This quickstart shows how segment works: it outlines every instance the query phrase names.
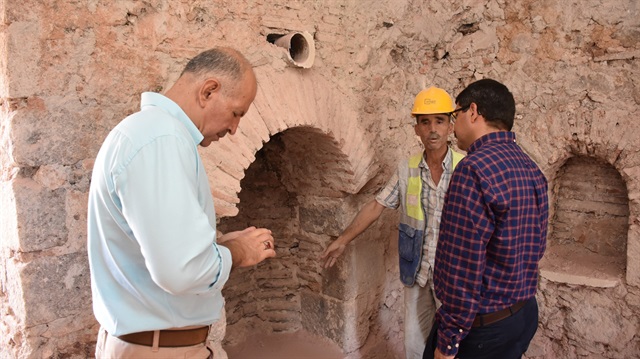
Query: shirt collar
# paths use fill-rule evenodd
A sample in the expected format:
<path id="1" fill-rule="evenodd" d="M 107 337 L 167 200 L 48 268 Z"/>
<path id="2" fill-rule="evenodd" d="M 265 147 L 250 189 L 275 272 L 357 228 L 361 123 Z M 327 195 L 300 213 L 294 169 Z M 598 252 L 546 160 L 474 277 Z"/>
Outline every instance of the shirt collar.
<path id="1" fill-rule="evenodd" d="M 186 127 L 186 128 L 197 146 L 205 138 L 180 106 L 170 99 L 161 94 L 153 92 L 143 92 L 141 95 L 141 110 L 149 106 L 155 106 L 165 111 L 175 118 Z"/>
<path id="2" fill-rule="evenodd" d="M 451 170 L 452 168 L 452 151 L 450 147 L 447 147 L 447 152 L 444 159 L 443 160 L 442 165 L 445 170 Z M 419 164 L 419 167 L 423 168 L 428 169 L 428 167 L 425 156 L 425 152 L 423 152 L 423 155 L 421 160 Z"/>
<path id="3" fill-rule="evenodd" d="M 472 143 L 468 150 L 468 153 L 471 153 L 477 150 L 485 144 L 494 142 L 497 143 L 507 143 L 511 142 L 516 143 L 516 136 L 514 132 L 508 131 L 495 131 L 497 132 L 492 132 L 485 135 L 479 138 Z"/>

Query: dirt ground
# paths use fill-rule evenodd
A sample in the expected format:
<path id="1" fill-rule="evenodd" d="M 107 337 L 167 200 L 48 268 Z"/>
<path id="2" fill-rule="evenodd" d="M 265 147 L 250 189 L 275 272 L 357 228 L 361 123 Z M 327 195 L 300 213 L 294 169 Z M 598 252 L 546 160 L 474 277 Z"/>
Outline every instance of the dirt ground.
<path id="1" fill-rule="evenodd" d="M 247 335 L 248 340 L 244 343 L 233 347 L 224 347 L 229 359 L 343 359 L 345 356 L 337 345 L 325 338 L 319 337 L 305 331 L 300 331 L 293 333 L 282 333 L 265 335 L 265 334 L 258 332 L 251 333 Z"/>

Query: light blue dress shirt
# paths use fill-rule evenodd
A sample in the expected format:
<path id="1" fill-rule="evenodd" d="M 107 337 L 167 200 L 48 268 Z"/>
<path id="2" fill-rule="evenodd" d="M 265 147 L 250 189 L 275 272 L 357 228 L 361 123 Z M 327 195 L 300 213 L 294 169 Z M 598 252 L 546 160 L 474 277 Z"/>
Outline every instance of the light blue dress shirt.
<path id="1" fill-rule="evenodd" d="M 141 95 L 141 111 L 126 118 L 110 132 L 99 152 L 94 165 L 88 203 L 88 252 L 91 274 L 94 313 L 98 321 L 107 332 L 115 336 L 137 332 L 195 325 L 209 325 L 218 319 L 224 302 L 220 291 L 228 278 L 232 263 L 231 255 L 228 249 L 216 244 L 216 221 L 213 200 L 208 181 L 197 147 L 203 136 L 180 107 L 165 96 L 148 92 Z"/>

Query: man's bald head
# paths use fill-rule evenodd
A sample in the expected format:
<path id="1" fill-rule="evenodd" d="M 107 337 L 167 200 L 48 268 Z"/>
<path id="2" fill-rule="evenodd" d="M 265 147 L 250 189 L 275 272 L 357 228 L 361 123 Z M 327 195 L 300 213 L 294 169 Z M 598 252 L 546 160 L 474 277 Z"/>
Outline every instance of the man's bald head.
<path id="1" fill-rule="evenodd" d="M 200 144 L 206 147 L 212 142 L 224 137 L 227 133 L 234 134 L 241 118 L 247 112 L 257 93 L 257 86 L 255 74 L 250 63 L 241 53 L 234 49 L 223 47 L 219 47 L 202 52 L 189 61 L 175 84 L 166 92 L 166 96 L 180 106 L 204 137 Z"/>
<path id="2" fill-rule="evenodd" d="M 235 83 L 241 80 L 247 71 L 252 69 L 250 63 L 241 53 L 234 49 L 225 47 L 217 47 L 200 53 L 189 61 L 182 72 L 181 76 L 189 74 L 197 78 L 199 77 L 212 75 L 227 78 L 231 83 Z"/>

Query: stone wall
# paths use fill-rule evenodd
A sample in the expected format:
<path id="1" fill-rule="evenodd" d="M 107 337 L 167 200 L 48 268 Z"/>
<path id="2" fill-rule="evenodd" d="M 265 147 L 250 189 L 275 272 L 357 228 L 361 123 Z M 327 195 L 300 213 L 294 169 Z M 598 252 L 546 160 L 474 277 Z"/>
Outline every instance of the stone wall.
<path id="1" fill-rule="evenodd" d="M 640 263 L 640 144 L 638 134 L 640 14 L 636 0 L 594 0 L 561 2 L 546 0 L 439 0 L 426 2 L 417 0 L 376 1 L 372 0 L 168 1 L 164 0 L 97 2 L 1 0 L 0 103 L 0 208 L 0 357 L 86 358 L 92 351 L 97 325 L 92 315 L 86 256 L 86 199 L 93 159 L 107 132 L 137 107 L 141 91 L 163 91 L 174 81 L 190 57 L 216 44 L 240 48 L 256 67 L 260 87 L 256 102 L 244 119 L 238 135 L 202 151 L 221 218 L 237 215 L 241 180 L 265 142 L 280 132 L 305 127 L 332 144 L 318 183 L 334 198 L 344 198 L 353 213 L 393 171 L 397 160 L 419 150 L 408 113 L 416 92 L 429 85 L 438 85 L 455 94 L 475 79 L 492 77 L 510 86 L 517 100 L 516 131 L 520 145 L 542 166 L 552 186 L 568 159 L 580 156 L 614 168 L 625 183 L 629 204 L 626 256 L 623 273 L 605 278 L 569 277 L 552 269 L 544 271 L 540 287 L 541 323 L 528 358 L 596 358 L 639 357 Z M 358 255 L 371 245 L 385 251 L 380 284 L 367 302 L 376 324 L 361 330 L 352 326 L 353 337 L 378 335 L 400 347 L 397 330 L 384 327 L 395 320 L 403 302 L 397 299 L 397 274 L 392 239 L 393 215 L 387 214 L 378 234 L 356 241 L 343 265 L 350 270 L 371 260 Z M 307 30 L 315 39 L 316 59 L 311 69 L 291 68 L 283 50 L 266 41 L 268 34 Z M 350 346 L 369 345 L 358 340 Z"/>

